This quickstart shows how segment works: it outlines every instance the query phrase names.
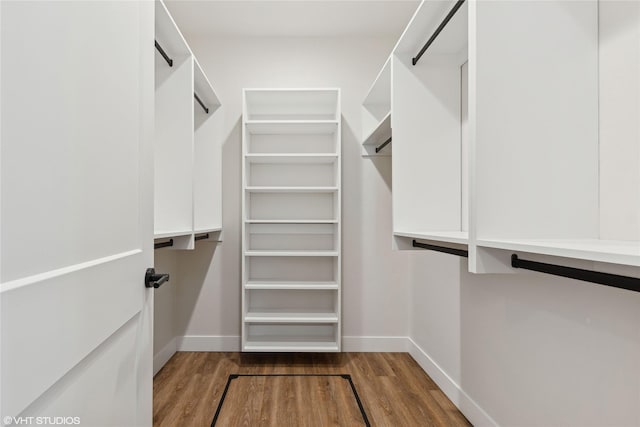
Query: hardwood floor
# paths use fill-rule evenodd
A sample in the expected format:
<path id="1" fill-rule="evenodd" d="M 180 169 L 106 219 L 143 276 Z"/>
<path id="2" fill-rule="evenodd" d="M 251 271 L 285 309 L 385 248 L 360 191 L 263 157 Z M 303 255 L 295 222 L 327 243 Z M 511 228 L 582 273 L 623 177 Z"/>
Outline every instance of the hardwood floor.
<path id="1" fill-rule="evenodd" d="M 470 424 L 459 411 L 407 353 L 284 353 L 270 354 L 191 352 L 178 352 L 154 378 L 153 422 L 155 427 L 173 426 L 210 426 L 230 374 L 350 374 L 371 426 L 469 426 Z M 344 380 L 328 381 L 328 377 L 314 377 L 308 381 L 297 380 L 293 377 L 279 377 L 271 378 L 263 377 L 243 377 L 232 382 L 218 419 L 217 426 L 324 426 L 331 425 L 350 426 L 363 425 L 357 404 Z M 314 399 L 304 399 L 305 395 L 313 395 Z"/>

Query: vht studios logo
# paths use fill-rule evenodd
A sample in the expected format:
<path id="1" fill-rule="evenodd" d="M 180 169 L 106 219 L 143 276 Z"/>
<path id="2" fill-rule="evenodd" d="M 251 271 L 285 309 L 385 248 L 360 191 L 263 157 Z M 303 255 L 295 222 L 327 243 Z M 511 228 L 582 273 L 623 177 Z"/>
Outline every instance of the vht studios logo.
<path id="1" fill-rule="evenodd" d="M 13 425 L 80 425 L 80 417 L 69 417 L 55 416 L 53 417 L 43 416 L 16 417 L 8 416 L 3 417 L 3 422 L 6 426 Z"/>

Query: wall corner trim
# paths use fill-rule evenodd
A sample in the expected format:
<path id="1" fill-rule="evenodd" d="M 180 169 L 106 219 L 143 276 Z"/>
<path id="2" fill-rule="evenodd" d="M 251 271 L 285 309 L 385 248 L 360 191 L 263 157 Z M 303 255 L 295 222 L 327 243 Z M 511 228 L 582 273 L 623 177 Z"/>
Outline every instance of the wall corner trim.
<path id="1" fill-rule="evenodd" d="M 409 337 L 407 339 L 410 354 L 422 368 L 434 381 L 442 390 L 447 396 L 474 426 L 479 427 L 489 426 L 494 427 L 499 427 L 498 423 L 494 420 L 467 394 L 463 391 L 460 387 L 432 358 Z"/>
<path id="2" fill-rule="evenodd" d="M 177 351 L 177 347 L 178 337 L 175 337 L 169 341 L 158 353 L 154 355 L 153 360 L 153 376 L 155 376 L 160 370 L 171 358 Z"/>

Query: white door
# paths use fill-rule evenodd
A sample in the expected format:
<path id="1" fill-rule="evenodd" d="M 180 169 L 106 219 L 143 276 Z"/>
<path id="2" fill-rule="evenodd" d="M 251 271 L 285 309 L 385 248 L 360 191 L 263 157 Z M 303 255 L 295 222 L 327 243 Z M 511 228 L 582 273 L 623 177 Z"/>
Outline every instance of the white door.
<path id="1" fill-rule="evenodd" d="M 153 172 L 152 167 L 153 97 L 153 1 L 0 1 L 1 36 L 1 177 L 0 256 L 1 358 L 0 416 L 4 424 L 40 425 L 127 426 L 151 424 L 153 290 L 144 288 L 144 269 L 153 265 Z"/>

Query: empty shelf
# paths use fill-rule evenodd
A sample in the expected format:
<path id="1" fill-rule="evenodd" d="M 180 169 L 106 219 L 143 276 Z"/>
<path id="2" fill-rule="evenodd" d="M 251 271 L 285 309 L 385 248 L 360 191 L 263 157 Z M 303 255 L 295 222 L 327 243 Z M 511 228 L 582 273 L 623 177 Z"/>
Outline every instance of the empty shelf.
<path id="1" fill-rule="evenodd" d="M 259 337 L 249 337 L 244 347 L 244 351 L 258 351 L 262 352 L 281 351 L 296 351 L 319 352 L 337 352 L 339 348 L 337 342 L 331 338 L 327 338 L 323 340 L 310 340 L 310 336 L 303 339 L 294 338 L 283 336 L 261 336 Z"/>
<path id="2" fill-rule="evenodd" d="M 551 239 L 547 240 L 537 239 L 478 239 L 477 246 L 492 248 L 525 252 L 562 257 L 636 266 L 640 266 L 640 241 L 625 241 L 590 239 Z"/>
<path id="3" fill-rule="evenodd" d="M 276 311 L 257 311 L 253 312 L 249 312 L 245 315 L 244 322 L 249 323 L 317 323 L 330 324 L 338 322 L 338 314 L 331 312 L 298 312 Z"/>
<path id="4" fill-rule="evenodd" d="M 255 186 L 253 187 L 246 187 L 246 192 L 259 193 L 330 193 L 338 191 L 338 187 L 294 187 L 290 186 L 284 187 L 271 186 L 267 187 L 259 187 Z"/>
<path id="5" fill-rule="evenodd" d="M 269 219 L 249 219 L 244 222 L 250 224 L 334 224 L 338 222 L 337 220 L 329 219 L 302 219 L 298 220 L 294 219 L 289 220 L 287 219 L 283 220 Z"/>
<path id="6" fill-rule="evenodd" d="M 338 257 L 338 251 L 306 250 L 249 250 L 245 252 L 245 256 L 256 256 L 254 257 L 263 256 L 291 257 Z"/>
<path id="7" fill-rule="evenodd" d="M 250 281 L 245 285 L 245 289 L 260 290 L 337 290 L 339 287 L 337 282 L 331 281 L 270 281 L 265 280 L 261 281 Z"/>
<path id="8" fill-rule="evenodd" d="M 399 237 L 405 237 L 415 239 L 420 239 L 433 241 L 467 245 L 468 243 L 468 232 L 464 231 L 435 231 L 431 232 L 423 231 L 414 232 L 404 231 L 394 231 L 392 235 Z"/>
<path id="9" fill-rule="evenodd" d="M 257 153 L 247 154 L 246 158 L 250 163 L 259 164 L 314 164 L 333 163 L 337 160 L 338 156 L 337 154 L 325 153 L 307 153 L 303 154 L 293 153 L 265 153 L 263 154 Z"/>

